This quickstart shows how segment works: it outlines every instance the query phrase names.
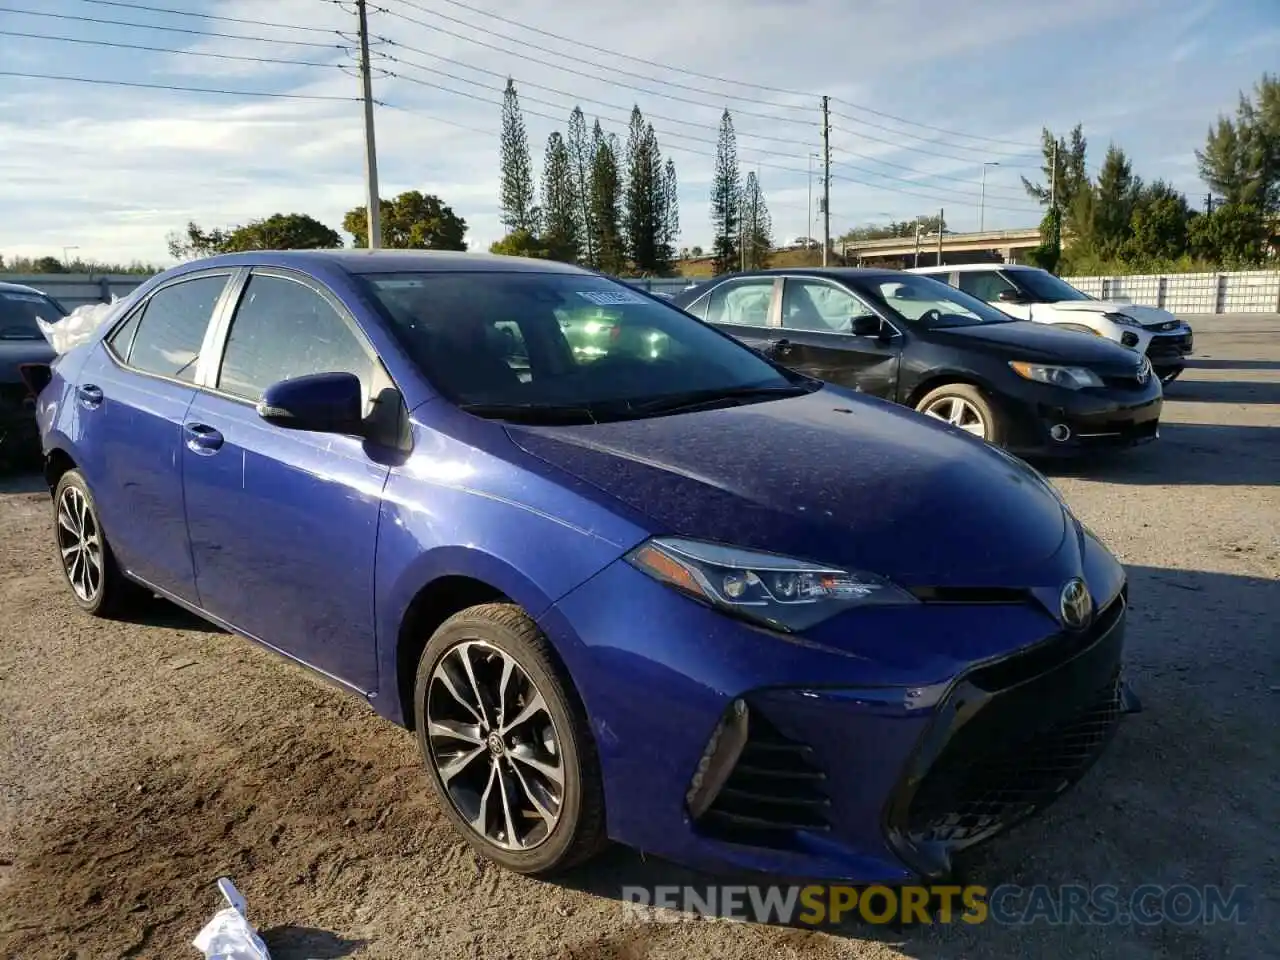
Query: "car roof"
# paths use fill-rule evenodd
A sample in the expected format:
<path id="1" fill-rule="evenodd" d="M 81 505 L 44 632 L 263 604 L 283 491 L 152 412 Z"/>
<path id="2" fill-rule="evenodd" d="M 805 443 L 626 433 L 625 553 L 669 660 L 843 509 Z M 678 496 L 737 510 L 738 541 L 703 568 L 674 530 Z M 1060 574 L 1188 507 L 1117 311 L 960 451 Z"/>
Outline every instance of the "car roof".
<path id="1" fill-rule="evenodd" d="M 509 272 L 591 274 L 590 270 L 557 261 L 462 251 L 338 249 L 328 250 L 257 251 L 221 255 L 184 264 L 185 268 L 202 268 L 212 266 L 256 265 L 288 267 L 305 270 L 337 268 L 351 274 L 365 274 L 407 272 Z"/>
<path id="2" fill-rule="evenodd" d="M 5 282 L 0 282 L 0 291 L 16 292 L 35 294 L 45 296 L 49 295 L 43 291 L 31 286 L 20 284 Z"/>
<path id="3" fill-rule="evenodd" d="M 1031 266 L 1023 264 L 997 263 L 973 263 L 909 268 L 907 272 L 924 274 L 944 272 L 972 272 L 988 270 L 1023 271 L 1034 271 L 1041 272 L 1041 268 Z"/>

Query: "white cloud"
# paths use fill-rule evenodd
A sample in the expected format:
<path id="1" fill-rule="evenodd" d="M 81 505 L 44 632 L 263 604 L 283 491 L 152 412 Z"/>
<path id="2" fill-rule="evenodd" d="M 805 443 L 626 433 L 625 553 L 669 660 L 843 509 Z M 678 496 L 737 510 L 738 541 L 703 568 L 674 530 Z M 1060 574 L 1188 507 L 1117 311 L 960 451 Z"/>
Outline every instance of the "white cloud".
<path id="1" fill-rule="evenodd" d="M 983 160 L 1000 162 L 987 170 L 987 224 L 1010 227 L 1038 220 L 1017 179 L 1020 172 L 1037 173 L 1040 126 L 1063 130 L 1080 120 L 1099 149 L 1110 136 L 1130 148 L 1144 177 L 1187 172 L 1163 158 L 1191 154 L 1213 116 L 1254 80 L 1258 59 L 1218 63 L 1210 85 L 1195 45 L 1220 46 L 1203 31 L 1238 29 L 1228 45 L 1248 46 L 1248 29 L 1211 16 L 1216 3 L 1185 0 L 1086 0 L 1029 7 L 1024 0 L 861 0 L 710 0 L 683 8 L 621 0 L 463 1 L 579 41 L 571 44 L 492 20 L 479 29 L 481 18 L 444 0 L 384 0 L 370 14 L 379 68 L 375 96 L 396 108 L 376 111 L 382 195 L 413 188 L 438 194 L 469 222 L 473 249 L 497 239 L 499 101 L 506 75 L 519 84 L 536 168 L 549 131 L 562 128 L 574 102 L 622 136 L 631 104 L 639 103 L 679 168 L 684 245 L 708 245 L 708 194 L 720 111 L 733 110 L 743 171 L 758 166 L 779 238 L 805 234 L 809 154 L 820 147 L 819 94 L 833 97 L 832 229 L 945 207 L 958 229 L 975 225 Z M 305 211 L 333 225 L 364 198 L 362 113 L 355 100 L 254 99 L 0 77 L 0 253 L 45 254 L 76 243 L 85 256 L 165 260 L 165 234 L 192 219 L 206 226 L 235 224 L 276 212 Z M 8 16 L 0 28 L 257 58 L 254 62 L 0 38 L 3 69 L 315 97 L 355 98 L 350 8 L 314 0 L 201 0 L 189 9 L 250 21 L 233 23 L 45 0 L 49 11 L 274 39 L 264 42 Z M 735 85 L 654 68 L 619 53 L 749 83 Z M 312 27 L 307 33 L 263 27 L 264 21 Z M 977 136 L 958 137 L 880 114 Z M 311 61 L 323 66 L 292 66 L 263 60 Z M 453 35 L 485 40 L 493 50 Z"/>

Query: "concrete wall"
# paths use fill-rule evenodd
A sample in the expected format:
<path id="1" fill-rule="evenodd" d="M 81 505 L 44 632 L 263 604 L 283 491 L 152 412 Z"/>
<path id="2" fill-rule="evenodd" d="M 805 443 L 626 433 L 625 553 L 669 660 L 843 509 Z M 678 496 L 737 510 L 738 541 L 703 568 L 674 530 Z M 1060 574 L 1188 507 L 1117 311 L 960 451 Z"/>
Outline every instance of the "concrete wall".
<path id="1" fill-rule="evenodd" d="M 1202 314 L 1246 313 L 1280 313 L 1280 271 L 1248 271 L 1248 272 L 1100 277 L 1063 277 L 1066 281 L 1087 294 L 1101 299 L 1126 298 L 1135 304 L 1159 307 L 1175 313 Z"/>
<path id="2" fill-rule="evenodd" d="M 143 275 L 38 274 L 25 275 L 0 273 L 0 281 L 27 285 L 43 291 L 58 301 L 69 310 L 87 303 L 111 302 L 112 296 L 122 298 L 150 277 Z"/>

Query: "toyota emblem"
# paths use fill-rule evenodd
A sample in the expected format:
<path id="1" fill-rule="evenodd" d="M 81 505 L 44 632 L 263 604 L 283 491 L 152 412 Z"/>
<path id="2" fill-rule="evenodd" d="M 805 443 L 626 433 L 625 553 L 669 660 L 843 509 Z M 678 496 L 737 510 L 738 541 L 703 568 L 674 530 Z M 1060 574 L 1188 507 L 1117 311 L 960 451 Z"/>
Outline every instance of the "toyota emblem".
<path id="1" fill-rule="evenodd" d="M 1093 602 L 1087 586 L 1083 580 L 1075 577 L 1064 586 L 1060 598 L 1060 614 L 1062 622 L 1070 629 L 1081 630 L 1088 626 L 1093 614 Z"/>
<path id="2" fill-rule="evenodd" d="M 1139 362 L 1138 368 L 1136 374 L 1139 385 L 1145 385 L 1149 377 L 1151 370 L 1149 360 L 1144 356 Z"/>

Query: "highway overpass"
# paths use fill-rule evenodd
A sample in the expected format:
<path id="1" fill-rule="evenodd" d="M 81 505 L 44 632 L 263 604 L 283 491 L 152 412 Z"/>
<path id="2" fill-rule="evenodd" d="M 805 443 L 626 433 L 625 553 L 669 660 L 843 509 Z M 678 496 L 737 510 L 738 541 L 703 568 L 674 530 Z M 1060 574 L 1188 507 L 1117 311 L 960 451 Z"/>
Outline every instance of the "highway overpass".
<path id="1" fill-rule="evenodd" d="M 1040 233 L 1038 228 L 943 234 L 941 245 L 943 263 L 962 263 L 995 261 L 1016 262 L 1030 249 L 1040 245 Z M 938 263 L 938 236 L 921 236 L 918 248 L 914 237 L 853 241 L 839 245 L 849 262 L 873 265 L 891 262 L 905 262 L 906 267 L 914 265 L 917 251 L 921 267 Z"/>

